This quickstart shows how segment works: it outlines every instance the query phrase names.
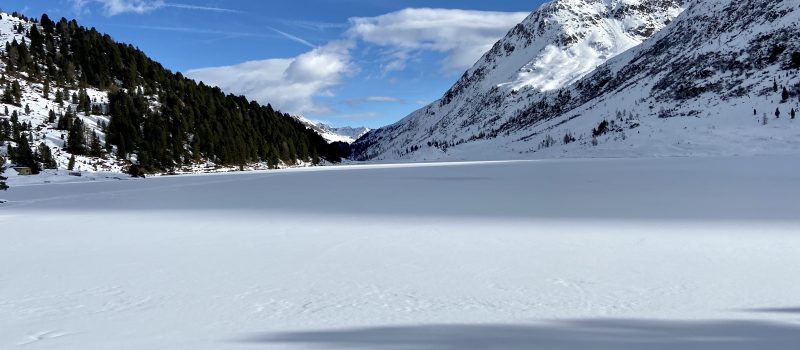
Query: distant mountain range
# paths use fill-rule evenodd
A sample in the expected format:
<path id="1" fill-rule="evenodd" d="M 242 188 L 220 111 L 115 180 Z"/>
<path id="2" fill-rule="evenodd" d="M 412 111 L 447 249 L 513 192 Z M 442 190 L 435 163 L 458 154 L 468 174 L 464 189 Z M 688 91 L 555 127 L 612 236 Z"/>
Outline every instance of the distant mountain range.
<path id="1" fill-rule="evenodd" d="M 323 123 L 312 121 L 303 117 L 295 116 L 294 118 L 322 136 L 326 140 L 330 143 L 339 142 L 350 144 L 371 130 L 371 129 L 364 127 L 333 127 Z"/>

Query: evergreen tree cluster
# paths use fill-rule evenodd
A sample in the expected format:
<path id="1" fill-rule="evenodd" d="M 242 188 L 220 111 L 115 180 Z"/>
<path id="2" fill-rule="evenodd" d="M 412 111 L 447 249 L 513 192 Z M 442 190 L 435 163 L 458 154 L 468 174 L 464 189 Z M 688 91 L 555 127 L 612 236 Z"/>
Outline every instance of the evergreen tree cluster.
<path id="1" fill-rule="evenodd" d="M 201 160 L 209 160 L 222 165 L 241 165 L 254 162 L 267 162 L 272 168 L 281 162 L 292 164 L 297 160 L 319 162 L 321 157 L 337 163 L 347 151 L 339 145 L 330 145 L 320 136 L 289 116 L 240 96 L 226 95 L 218 88 L 207 86 L 171 72 L 133 46 L 115 42 L 111 37 L 78 25 L 75 20 L 60 19 L 57 23 L 44 14 L 38 22 L 28 28 L 14 28 L 25 35 L 25 40 L 8 42 L 3 59 L 7 65 L 6 75 L 24 77 L 15 73 L 26 73 L 29 81 L 43 84 L 43 96 L 49 96 L 52 84 L 56 103 L 73 102 L 76 113 L 95 114 L 107 113 L 111 121 L 103 128 L 106 133 L 105 145 L 69 110 L 58 119 L 58 128 L 67 131 L 66 149 L 72 154 L 97 156 L 114 149 L 119 159 L 135 159 L 140 172 L 162 171 Z M 22 102 L 19 84 L 15 79 L 6 86 L 1 97 L 3 102 L 19 106 Z M 108 106 L 93 103 L 86 91 L 87 86 L 109 91 Z M 50 114 L 51 122 L 57 118 L 54 112 Z"/>
<path id="2" fill-rule="evenodd" d="M 9 188 L 6 183 L 7 182 L 4 181 L 8 179 L 2 176 L 2 175 L 5 169 L 5 165 L 6 161 L 3 157 L 0 157 L 0 190 L 4 191 L 8 189 Z"/>

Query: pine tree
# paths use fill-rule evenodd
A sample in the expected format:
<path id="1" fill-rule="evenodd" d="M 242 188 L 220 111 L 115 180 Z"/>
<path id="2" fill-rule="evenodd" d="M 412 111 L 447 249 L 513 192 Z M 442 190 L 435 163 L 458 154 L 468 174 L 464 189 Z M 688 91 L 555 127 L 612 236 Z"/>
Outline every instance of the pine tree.
<path id="1" fill-rule="evenodd" d="M 43 14 L 40 20 L 40 24 L 42 25 L 43 29 L 43 31 L 47 34 L 54 34 L 55 26 L 55 22 L 52 21 L 47 15 L 48 14 Z"/>
<path id="2" fill-rule="evenodd" d="M 793 52 L 792 56 L 792 65 L 791 67 L 796 69 L 799 68 L 800 68 L 800 52 Z"/>
<path id="3" fill-rule="evenodd" d="M 39 162 L 40 161 L 45 169 L 53 169 L 57 168 L 56 162 L 49 147 L 44 143 L 40 143 L 38 149 L 38 153 L 40 158 Z"/>
<path id="4" fill-rule="evenodd" d="M 74 170 L 75 164 L 75 155 L 72 155 L 69 160 L 68 163 L 67 169 L 70 171 Z"/>
<path id="5" fill-rule="evenodd" d="M 60 89 L 56 91 L 55 98 L 55 104 L 56 102 L 59 106 L 63 106 L 64 93 Z"/>
<path id="6" fill-rule="evenodd" d="M 781 113 L 779 109 L 780 108 L 776 108 L 775 114 L 776 118 L 780 118 Z"/>
<path id="7" fill-rule="evenodd" d="M 50 91 L 50 82 L 48 78 L 44 83 L 43 88 L 43 96 L 45 99 L 49 99 Z"/>
<path id="8" fill-rule="evenodd" d="M 96 133 L 92 132 L 92 137 L 90 145 L 90 155 L 93 157 L 101 157 L 103 154 L 103 149 L 101 144 L 99 138 Z"/>
<path id="9" fill-rule="evenodd" d="M 783 87 L 782 96 L 782 101 L 784 102 L 788 101 L 790 96 L 788 91 L 786 87 Z"/>
<path id="10" fill-rule="evenodd" d="M 27 135 L 23 135 L 18 141 L 18 147 L 15 148 L 13 154 L 11 154 L 12 160 L 16 165 L 20 166 L 29 167 L 32 171 L 33 174 L 38 174 L 40 169 L 39 164 L 37 161 L 37 158 L 31 148 Z"/>
<path id="11" fill-rule="evenodd" d="M 68 134 L 67 143 L 67 151 L 75 155 L 82 155 L 86 154 L 86 145 L 85 130 L 82 121 L 78 118 L 74 118 L 72 125 L 69 130 Z"/>
<path id="12" fill-rule="evenodd" d="M 795 119 L 796 115 L 796 112 L 794 108 L 792 108 L 790 112 L 791 118 L 791 119 Z"/>
<path id="13" fill-rule="evenodd" d="M 18 82 L 14 81 L 12 84 L 12 93 L 14 100 L 14 105 L 20 106 L 21 104 L 21 88 Z"/>
<path id="14" fill-rule="evenodd" d="M 13 91 L 10 85 L 7 85 L 3 93 L 2 99 L 2 103 L 7 104 L 15 104 L 15 98 L 13 94 Z"/>
<path id="15" fill-rule="evenodd" d="M 6 161 L 4 157 L 0 157 L 0 190 L 4 191 L 8 189 L 9 188 L 5 182 L 6 178 L 2 176 L 2 172 L 3 173 L 5 169 L 5 165 Z"/>

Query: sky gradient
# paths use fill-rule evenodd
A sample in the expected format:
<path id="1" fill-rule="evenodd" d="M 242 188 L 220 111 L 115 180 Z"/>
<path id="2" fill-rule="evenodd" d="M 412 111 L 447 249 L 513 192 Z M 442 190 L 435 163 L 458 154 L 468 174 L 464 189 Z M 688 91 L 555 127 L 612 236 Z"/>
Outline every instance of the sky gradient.
<path id="1" fill-rule="evenodd" d="M 413 0 L 391 1 L 343 0 L 250 1 L 242 0 L 211 1 L 119 0 L 6 0 L 2 9 L 7 12 L 18 11 L 35 18 L 46 12 L 53 18 L 76 18 L 83 26 L 94 27 L 122 42 L 133 44 L 170 69 L 221 87 L 228 92 L 245 95 L 262 103 L 270 103 L 281 110 L 337 126 L 345 125 L 379 127 L 396 121 L 437 98 L 500 37 L 544 1 L 538 0 L 477 1 Z"/>

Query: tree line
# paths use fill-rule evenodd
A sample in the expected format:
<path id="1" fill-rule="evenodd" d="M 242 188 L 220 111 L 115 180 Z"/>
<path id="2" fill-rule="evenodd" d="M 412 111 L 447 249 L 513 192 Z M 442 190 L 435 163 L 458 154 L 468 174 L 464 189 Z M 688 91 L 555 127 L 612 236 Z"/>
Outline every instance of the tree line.
<path id="1" fill-rule="evenodd" d="M 134 46 L 115 42 L 109 35 L 102 34 L 93 28 L 88 29 L 64 18 L 56 22 L 44 15 L 38 20 L 31 20 L 33 26 L 15 26 L 14 30 L 25 35 L 22 41 L 13 40 L 7 44 L 3 59 L 6 64 L 5 76 L 17 78 L 8 80 L 0 97 L 4 103 L 19 106 L 23 103 L 18 80 L 43 84 L 45 98 L 53 94 L 57 103 L 69 102 L 69 91 L 73 91 L 72 101 L 77 108 L 56 117 L 51 114 L 51 122 L 69 135 L 65 147 L 72 155 L 111 156 L 132 161 L 131 172 L 139 173 L 164 171 L 199 161 L 211 161 L 220 165 L 241 165 L 263 161 L 275 168 L 279 163 L 294 164 L 297 160 L 316 163 L 323 159 L 337 163 L 346 150 L 339 145 L 330 145 L 320 136 L 288 115 L 240 96 L 225 94 L 218 88 L 199 83 L 168 70 Z M 98 126 L 105 136 L 102 144 L 98 135 L 86 127 L 77 116 L 78 111 L 88 114 L 107 114 L 110 118 L 108 124 Z M 84 90 L 89 87 L 108 91 L 108 105 L 100 106 L 89 99 Z M 17 149 L 24 149 L 24 127 L 8 125 L 6 136 L 18 144 Z M 29 155 L 11 157 L 16 162 Z M 28 149 L 35 153 L 34 147 L 28 142 Z M 12 132 L 16 127 L 21 133 Z"/>

